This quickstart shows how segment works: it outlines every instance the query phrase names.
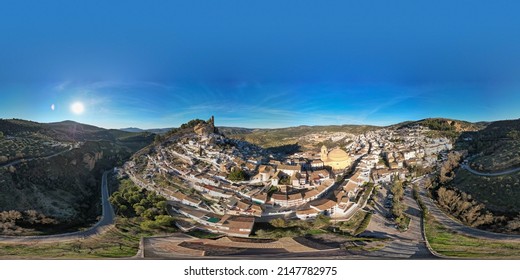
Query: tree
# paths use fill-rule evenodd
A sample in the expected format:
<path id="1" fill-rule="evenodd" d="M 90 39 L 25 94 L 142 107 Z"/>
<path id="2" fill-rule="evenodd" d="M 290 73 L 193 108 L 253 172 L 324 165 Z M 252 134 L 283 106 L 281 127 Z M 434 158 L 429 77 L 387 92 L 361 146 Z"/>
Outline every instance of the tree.
<path id="1" fill-rule="evenodd" d="M 292 184 L 291 179 L 289 176 L 284 176 L 284 177 L 280 179 L 279 184 L 282 185 L 290 185 Z"/>
<path id="2" fill-rule="evenodd" d="M 135 205 L 134 208 L 135 213 L 140 216 L 146 211 L 146 208 L 144 206 L 140 205 Z"/>
<path id="3" fill-rule="evenodd" d="M 443 164 L 440 169 L 439 183 L 443 184 L 448 182 L 452 180 L 454 175 L 453 170 L 458 167 L 462 159 L 462 153 L 460 152 L 453 152 L 453 151 L 448 154 L 448 159 Z"/>
<path id="4" fill-rule="evenodd" d="M 155 221 L 147 220 L 145 221 L 143 221 L 140 225 L 140 227 L 144 230 L 151 230 L 157 228 L 155 223 L 153 222 Z"/>
<path id="5" fill-rule="evenodd" d="M 233 168 L 233 169 L 229 175 L 228 174 L 228 179 L 234 181 L 242 181 L 247 180 L 247 174 L 242 169 L 238 168 Z"/>
<path id="6" fill-rule="evenodd" d="M 460 196 L 455 191 L 448 189 L 444 187 L 442 187 L 437 191 L 438 197 L 438 201 L 440 205 L 441 206 L 446 209 L 450 211 L 448 212 L 453 212 L 456 208 L 457 204 L 460 200 Z"/>
<path id="7" fill-rule="evenodd" d="M 392 214 L 397 218 L 402 218 L 402 217 L 404 213 L 407 209 L 407 206 L 400 202 L 396 203 L 394 203 L 392 209 Z"/>
<path id="8" fill-rule="evenodd" d="M 167 202 L 165 201 L 160 201 L 155 204 L 155 206 L 159 209 L 163 211 L 166 211 Z"/>
<path id="9" fill-rule="evenodd" d="M 330 225 L 330 222 L 331 218 L 321 214 L 319 215 L 318 215 L 314 221 L 313 226 L 313 228 L 318 229 L 320 229 L 326 227 Z"/>
<path id="10" fill-rule="evenodd" d="M 141 216 L 146 219 L 150 220 L 154 220 L 154 219 L 158 214 L 158 209 L 156 208 L 149 208 L 144 211 Z"/>
<path id="11" fill-rule="evenodd" d="M 31 224 L 33 224 L 37 222 L 38 220 L 38 212 L 34 210 L 27 210 L 23 213 L 25 213 L 25 219 Z"/>
<path id="12" fill-rule="evenodd" d="M 520 229 L 520 215 L 515 218 L 509 221 L 508 222 L 506 226 L 507 230 L 512 231 L 516 231 Z"/>
<path id="13" fill-rule="evenodd" d="M 125 205 L 119 205 L 117 208 L 118 215 L 119 214 L 125 216 L 127 215 L 128 207 Z"/>
<path id="14" fill-rule="evenodd" d="M 175 220 L 174 218 L 168 215 L 160 215 L 155 217 L 155 224 L 162 227 L 168 227 L 172 225 Z"/>
<path id="15" fill-rule="evenodd" d="M 162 136 L 158 134 L 157 134 L 154 139 L 154 141 L 157 145 L 158 144 L 164 141 L 165 138 Z"/>
<path id="16" fill-rule="evenodd" d="M 486 224 L 492 223 L 494 219 L 493 215 L 487 211 L 484 212 L 486 206 L 471 199 L 471 196 L 463 192 L 461 193 L 457 191 L 441 187 L 437 192 L 438 195 L 437 200 L 440 206 L 462 221 L 463 223 L 473 227 L 477 227 Z"/>
<path id="17" fill-rule="evenodd" d="M 391 191 L 394 196 L 394 200 L 400 201 L 404 195 L 404 191 L 403 184 L 401 181 L 397 180 L 395 180 L 391 188 Z"/>
<path id="18" fill-rule="evenodd" d="M 286 226 L 286 222 L 285 220 L 281 218 L 278 218 L 273 220 L 269 223 L 273 226 L 277 228 L 285 228 Z"/>
<path id="19" fill-rule="evenodd" d="M 512 129 L 514 130 L 509 131 L 507 134 L 508 137 L 514 140 L 519 140 L 520 138 L 520 131 L 516 130 Z M 0 138 L 1 140 L 1 136 L 0 134 Z"/>

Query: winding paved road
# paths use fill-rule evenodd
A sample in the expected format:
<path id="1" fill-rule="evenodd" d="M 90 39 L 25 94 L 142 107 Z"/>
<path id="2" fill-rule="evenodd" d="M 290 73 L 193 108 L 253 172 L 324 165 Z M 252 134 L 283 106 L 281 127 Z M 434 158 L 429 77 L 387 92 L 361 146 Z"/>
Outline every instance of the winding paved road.
<path id="1" fill-rule="evenodd" d="M 424 187 L 424 178 L 418 181 L 419 185 L 419 193 L 421 198 L 425 205 L 428 209 L 430 214 L 439 222 L 447 228 L 455 231 L 461 234 L 477 238 L 481 238 L 499 241 L 505 241 L 520 242 L 520 235 L 514 235 L 498 233 L 491 232 L 478 229 L 467 226 L 456 220 L 450 217 L 442 211 L 432 199 L 427 195 L 427 191 Z"/>
<path id="2" fill-rule="evenodd" d="M 507 175 L 513 173 L 519 172 L 520 171 L 520 167 L 518 168 L 511 169 L 497 172 L 489 173 L 480 172 L 473 169 L 468 165 L 464 164 L 461 164 L 461 168 L 465 169 L 466 170 L 475 175 L 482 176 L 492 177 L 499 176 Z"/>
<path id="3" fill-rule="evenodd" d="M 54 157 L 55 157 L 64 153 L 70 151 L 75 147 L 71 145 L 69 148 L 69 149 L 46 156 L 41 157 L 25 158 L 15 160 L 11 162 L 0 164 L 0 168 L 4 167 L 8 167 L 19 164 L 23 162 L 26 162 L 34 160 L 43 159 L 48 159 Z"/>
<path id="4" fill-rule="evenodd" d="M 100 220 L 92 227 L 84 231 L 60 234 L 53 235 L 31 236 L 19 236 L 15 237 L 11 236 L 0 236 L 0 243 L 42 243 L 61 242 L 87 238 L 102 233 L 111 227 L 114 221 L 115 214 L 111 205 L 109 202 L 109 196 L 107 180 L 107 175 L 110 171 L 104 171 L 102 178 L 102 184 L 101 189 L 102 199 L 102 215 Z"/>

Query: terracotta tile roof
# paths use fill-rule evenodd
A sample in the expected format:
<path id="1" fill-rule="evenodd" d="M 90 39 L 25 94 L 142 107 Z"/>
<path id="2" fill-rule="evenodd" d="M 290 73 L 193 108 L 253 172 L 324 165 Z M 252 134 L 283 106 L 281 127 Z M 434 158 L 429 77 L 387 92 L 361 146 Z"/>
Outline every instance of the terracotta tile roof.
<path id="1" fill-rule="evenodd" d="M 196 204 L 200 203 L 202 202 L 198 199 L 193 198 L 188 196 L 187 196 L 183 199 L 188 201 Z"/>
<path id="2" fill-rule="evenodd" d="M 288 200 L 297 200 L 302 199 L 302 193 L 292 193 L 294 194 L 289 194 L 288 196 Z"/>
<path id="3" fill-rule="evenodd" d="M 319 211 L 315 209 L 311 208 L 307 208 L 309 209 L 305 209 L 296 211 L 296 214 L 299 215 L 308 215 L 317 214 Z"/>
<path id="4" fill-rule="evenodd" d="M 265 193 L 259 193 L 255 195 L 252 197 L 258 200 L 265 201 L 267 200 L 267 194 Z"/>
<path id="5" fill-rule="evenodd" d="M 301 166 L 299 165 L 279 165 L 277 169 L 280 170 L 288 170 L 299 171 L 301 170 Z"/>
<path id="6" fill-rule="evenodd" d="M 337 204 L 336 202 L 328 199 L 321 199 L 311 203 L 311 207 L 313 207 L 319 209 L 320 211 L 324 211 L 332 208 Z"/>
<path id="7" fill-rule="evenodd" d="M 185 195 L 180 192 L 176 192 L 171 195 L 177 199 L 182 201 L 185 197 L 186 199 L 186 195 Z"/>
<path id="8" fill-rule="evenodd" d="M 305 199 L 313 197 L 318 195 L 319 194 L 318 190 L 314 189 L 310 190 L 309 190 L 303 193 L 303 196 Z"/>
<path id="9" fill-rule="evenodd" d="M 223 226 L 228 226 L 231 232 L 232 231 L 242 229 L 246 229 L 251 230 L 253 227 L 255 222 L 255 218 L 253 217 L 239 216 L 231 216 L 224 220 L 223 222 Z M 220 221 L 222 222 L 223 219 Z"/>
<path id="10" fill-rule="evenodd" d="M 246 203 L 242 201 L 239 201 L 236 206 L 238 208 L 242 210 L 246 210 L 250 208 L 251 204 Z"/>
<path id="11" fill-rule="evenodd" d="M 287 194 L 283 193 L 275 193 L 273 194 L 272 194 L 271 198 L 275 200 L 287 200 Z"/>
<path id="12" fill-rule="evenodd" d="M 343 189 L 347 192 L 354 191 L 358 186 L 358 184 L 352 181 L 349 181 L 346 186 L 345 185 Z"/>

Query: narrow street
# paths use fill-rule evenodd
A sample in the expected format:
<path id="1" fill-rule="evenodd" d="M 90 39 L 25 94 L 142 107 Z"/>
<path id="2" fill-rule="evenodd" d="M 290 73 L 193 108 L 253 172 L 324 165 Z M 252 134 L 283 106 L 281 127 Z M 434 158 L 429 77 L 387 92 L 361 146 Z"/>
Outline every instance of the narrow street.
<path id="1" fill-rule="evenodd" d="M 367 229 L 362 235 L 367 237 L 388 238 L 390 241 L 385 248 L 373 253 L 379 255 L 384 255 L 393 258 L 435 258 L 426 247 L 421 228 L 421 212 L 416 202 L 413 198 L 411 188 L 407 187 L 405 190 L 404 204 L 408 207 L 406 213 L 411 219 L 408 231 L 402 232 L 396 228 L 394 221 L 388 218 L 390 213 L 390 208 L 384 208 L 384 202 L 389 192 L 388 187 L 381 187 L 379 193 L 374 197 L 375 203 L 375 207 L 369 207 L 370 209 L 374 208 L 375 212 Z"/>

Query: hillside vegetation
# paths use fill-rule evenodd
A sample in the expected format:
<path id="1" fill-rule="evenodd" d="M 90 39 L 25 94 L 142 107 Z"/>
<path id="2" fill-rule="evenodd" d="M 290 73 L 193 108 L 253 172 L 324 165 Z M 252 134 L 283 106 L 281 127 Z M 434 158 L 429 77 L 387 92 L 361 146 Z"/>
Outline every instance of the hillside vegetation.
<path id="1" fill-rule="evenodd" d="M 329 126 L 303 126 L 274 129 L 256 129 L 218 128 L 222 133 L 231 138 L 243 140 L 262 147 L 263 148 L 272 148 L 297 144 L 303 147 L 307 146 L 304 140 L 301 138 L 310 134 L 329 132 L 343 132 L 353 134 L 359 134 L 378 129 L 379 127 L 362 125 L 333 125 Z"/>
<path id="2" fill-rule="evenodd" d="M 440 183 L 448 188 L 442 191 L 442 195 L 439 195 L 441 206 L 453 215 L 460 218 L 466 224 L 500 232 L 520 233 L 520 219 L 518 215 L 520 208 L 518 202 L 520 198 L 520 172 L 512 173 L 507 175 L 490 177 L 475 175 L 458 166 L 462 159 L 457 159 L 447 170 L 441 171 Z M 469 164 L 473 169 L 483 172 L 494 172 L 507 170 L 520 166 L 520 120 L 512 120 L 508 121 L 499 121 L 488 124 L 483 130 L 462 133 L 455 146 L 458 150 L 469 151 Z"/>
<path id="3" fill-rule="evenodd" d="M 0 152 L 0 164 L 4 163 L 4 167 L 0 167 L 0 193 L 0 234 L 45 234 L 76 230 L 94 223 L 101 212 L 100 205 L 100 195 L 101 175 L 103 171 L 122 164 L 134 153 L 152 142 L 154 135 L 147 133 L 132 133 L 115 130 L 109 130 L 68 121 L 60 123 L 44 124 L 20 120 L 0 120 Z M 27 161 L 17 163 L 15 159 L 23 159 Z M 40 157 L 54 155 L 48 158 Z"/>
<path id="4" fill-rule="evenodd" d="M 507 121 L 499 121 L 491 123 L 484 129 L 475 133 L 466 133 L 462 136 L 468 141 L 461 141 L 460 146 L 469 150 L 470 154 L 479 155 L 471 161 L 471 167 L 479 171 L 490 172 L 505 170 L 517 167 L 520 167 L 520 120 L 509 120 Z"/>
<path id="5" fill-rule="evenodd" d="M 134 133 L 111 129 L 109 130 L 89 125 L 68 121 L 47 124 L 17 119 L 0 119 L 0 164 L 13 161 L 19 159 L 41 157 L 51 155 L 61 151 L 65 151 L 74 143 L 88 141 L 109 141 L 127 149 L 128 152 L 136 151 L 146 146 L 152 142 L 155 136 L 154 134 L 146 132 Z"/>
<path id="6" fill-rule="evenodd" d="M 486 125 L 483 123 L 472 123 L 464 121 L 450 119 L 440 118 L 428 118 L 422 120 L 416 121 L 412 121 L 399 124 L 392 126 L 399 129 L 404 128 L 410 127 L 418 125 L 429 128 L 432 132 L 432 136 L 441 137 L 446 137 L 455 140 L 464 132 L 471 131 L 477 131 L 483 129 Z"/>
<path id="7" fill-rule="evenodd" d="M 13 231 L 20 232 L 23 227 L 29 234 L 33 231 L 44 233 L 51 233 L 76 229 L 87 225 L 96 221 L 97 216 L 101 214 L 100 203 L 100 182 L 102 171 L 121 163 L 132 154 L 108 141 L 88 141 L 79 148 L 55 157 L 44 160 L 36 160 L 23 163 L 7 168 L 0 168 L 0 211 L 14 211 L 23 212 L 32 210 L 54 220 L 53 226 L 48 226 L 31 223 L 23 219 L 16 220 L 16 225 L 21 228 L 12 227 L 9 229 L 5 228 L 1 234 L 9 234 Z"/>
<path id="8" fill-rule="evenodd" d="M 483 130 L 476 132 L 463 134 L 460 141 L 464 142 L 458 145 L 470 151 L 469 154 L 474 156 L 469 163 L 473 169 L 484 172 L 493 172 L 506 170 L 520 166 L 520 120 L 513 120 L 511 121 L 500 121 L 491 123 Z M 517 204 L 520 199 L 520 172 L 512 173 L 508 175 L 495 177 L 477 176 L 463 169 L 457 169 L 454 179 L 451 183 L 451 186 L 472 195 L 477 200 L 485 204 L 487 208 L 495 212 L 502 213 L 513 216 L 520 211 L 520 206 Z"/>

